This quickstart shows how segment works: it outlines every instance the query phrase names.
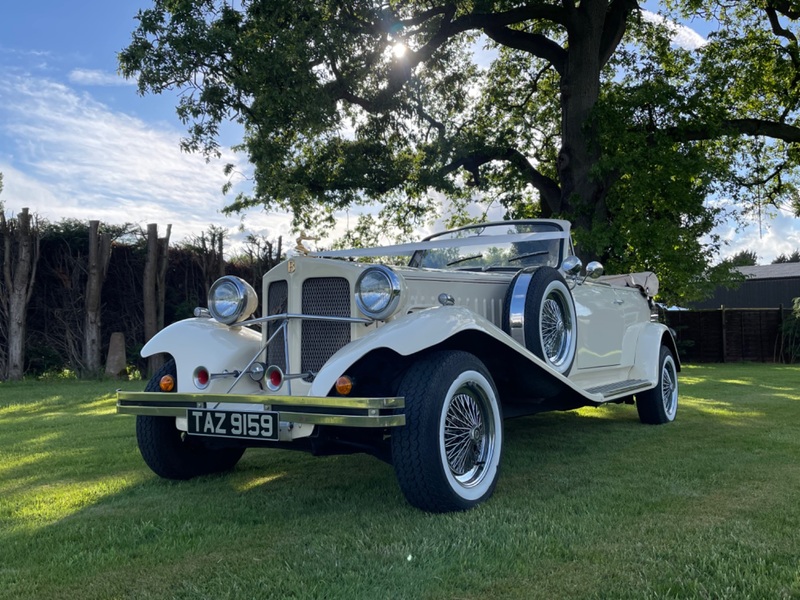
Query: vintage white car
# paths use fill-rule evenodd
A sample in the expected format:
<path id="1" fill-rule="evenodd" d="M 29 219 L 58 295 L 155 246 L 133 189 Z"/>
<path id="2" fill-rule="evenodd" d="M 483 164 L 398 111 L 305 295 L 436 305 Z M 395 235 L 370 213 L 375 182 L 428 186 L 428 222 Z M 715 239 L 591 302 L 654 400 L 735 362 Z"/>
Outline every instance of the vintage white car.
<path id="1" fill-rule="evenodd" d="M 558 220 L 527 220 L 489 223 L 447 231 L 414 244 L 293 256 L 263 276 L 261 316 L 253 317 L 258 308 L 257 294 L 247 282 L 232 276 L 221 277 L 210 289 L 208 309 L 196 309 L 197 317 L 172 324 L 153 337 L 142 350 L 143 357 L 165 352 L 169 359 L 143 392 L 118 392 L 117 412 L 135 415 L 138 446 L 147 465 L 162 478 L 181 479 L 232 469 L 248 447 L 297 448 L 319 455 L 363 451 L 392 463 L 407 502 L 427 512 L 466 510 L 487 499 L 495 489 L 503 450 L 503 419 L 545 411 L 635 401 L 641 422 L 657 424 L 673 421 L 677 412 L 679 360 L 669 328 L 651 319 L 652 299 L 659 283 L 651 272 L 603 278 L 601 264 L 593 262 L 584 270 L 572 247 L 569 222 Z M 404 255 L 407 267 L 362 262 L 364 256 L 383 257 L 394 264 Z"/>

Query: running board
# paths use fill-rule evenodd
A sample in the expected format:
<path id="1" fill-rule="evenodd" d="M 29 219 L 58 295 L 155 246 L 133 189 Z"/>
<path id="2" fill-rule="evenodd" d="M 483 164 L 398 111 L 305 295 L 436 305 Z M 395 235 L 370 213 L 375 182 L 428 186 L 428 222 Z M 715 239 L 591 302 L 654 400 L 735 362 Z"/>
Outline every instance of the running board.
<path id="1" fill-rule="evenodd" d="M 648 389 L 652 387 L 651 382 L 643 379 L 632 379 L 585 389 L 586 393 L 601 394 L 604 398 L 612 396 L 617 396 L 621 394 L 644 390 Z"/>

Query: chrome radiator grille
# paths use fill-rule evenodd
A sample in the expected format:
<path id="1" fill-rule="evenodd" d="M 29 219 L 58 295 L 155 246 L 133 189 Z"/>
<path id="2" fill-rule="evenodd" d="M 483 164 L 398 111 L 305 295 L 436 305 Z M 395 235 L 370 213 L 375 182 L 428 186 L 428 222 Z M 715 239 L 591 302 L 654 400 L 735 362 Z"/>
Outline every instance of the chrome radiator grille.
<path id="1" fill-rule="evenodd" d="M 303 319 L 292 321 L 290 328 L 300 327 L 300 364 L 287 365 L 284 332 L 279 332 L 270 343 L 267 352 L 267 364 L 279 366 L 284 372 L 318 372 L 328 359 L 338 350 L 351 341 L 351 324 L 346 322 L 319 321 Z M 348 279 L 336 277 L 308 278 L 302 283 L 301 310 L 303 315 L 350 317 L 351 294 Z M 271 315 L 289 313 L 289 288 L 287 280 L 277 280 L 268 284 L 266 314 Z M 282 320 L 267 324 L 267 339 L 280 329 Z"/>
<path id="2" fill-rule="evenodd" d="M 325 321 L 303 320 L 301 324 L 301 372 L 313 371 L 317 372 L 336 351 L 351 341 L 351 323 Z M 306 315 L 314 315 L 350 317 L 350 307 L 351 295 L 347 278 L 327 277 L 325 278 L 311 278 L 304 281 L 302 289 L 302 313 Z"/>
<path id="3" fill-rule="evenodd" d="M 280 280 L 270 283 L 268 288 L 267 309 L 267 314 L 271 315 L 287 313 L 288 299 L 288 285 L 286 280 Z M 286 368 L 285 347 L 285 335 L 282 331 L 273 339 L 268 348 L 267 357 L 267 364 L 279 366 L 285 373 Z M 277 322 L 273 321 L 268 323 L 267 332 L 267 340 L 279 329 L 281 322 Z"/>

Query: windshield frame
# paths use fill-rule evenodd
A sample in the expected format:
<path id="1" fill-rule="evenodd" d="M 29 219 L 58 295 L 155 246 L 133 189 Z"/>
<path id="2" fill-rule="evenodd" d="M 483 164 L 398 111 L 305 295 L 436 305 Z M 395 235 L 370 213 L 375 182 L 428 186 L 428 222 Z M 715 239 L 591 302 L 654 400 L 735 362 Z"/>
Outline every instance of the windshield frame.
<path id="1" fill-rule="evenodd" d="M 522 252 L 498 264 L 468 265 L 462 264 L 472 259 L 483 259 L 482 255 L 471 252 L 474 256 L 454 257 L 454 261 L 440 265 L 425 264 L 425 258 L 435 251 L 429 248 L 417 250 L 411 257 L 407 266 L 419 268 L 434 268 L 447 270 L 472 271 L 504 270 L 515 271 L 531 266 L 540 266 L 544 263 L 555 268 L 559 268 L 565 257 L 574 253 L 569 231 L 569 223 L 563 220 L 527 219 L 525 220 L 512 220 L 473 224 L 433 234 L 421 240 L 425 243 L 438 241 L 464 239 L 464 248 L 480 245 L 476 243 L 481 237 L 496 240 L 504 235 L 513 236 L 528 234 L 534 235 L 530 241 L 540 243 L 550 241 L 550 250 Z M 529 261 L 514 265 L 510 263 L 545 255 L 551 255 L 554 245 L 558 248 L 557 255 L 545 261 Z M 539 242 L 535 236 L 538 233 L 544 234 Z M 553 234 L 560 234 L 557 239 L 553 239 Z M 511 232 L 508 228 L 515 228 L 517 232 Z M 448 246 L 452 248 L 452 241 Z"/>

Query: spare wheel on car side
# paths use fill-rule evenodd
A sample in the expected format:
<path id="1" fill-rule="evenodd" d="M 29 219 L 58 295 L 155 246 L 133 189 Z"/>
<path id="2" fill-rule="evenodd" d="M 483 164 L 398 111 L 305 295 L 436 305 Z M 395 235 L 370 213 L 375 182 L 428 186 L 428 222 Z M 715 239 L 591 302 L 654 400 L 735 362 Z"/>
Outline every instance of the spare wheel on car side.
<path id="1" fill-rule="evenodd" d="M 559 373 L 566 375 L 573 365 L 576 353 L 577 341 L 577 321 L 573 298 L 564 277 L 555 268 L 543 266 L 533 270 L 526 269 L 519 272 L 511 282 L 505 298 L 502 327 L 504 331 Z"/>

